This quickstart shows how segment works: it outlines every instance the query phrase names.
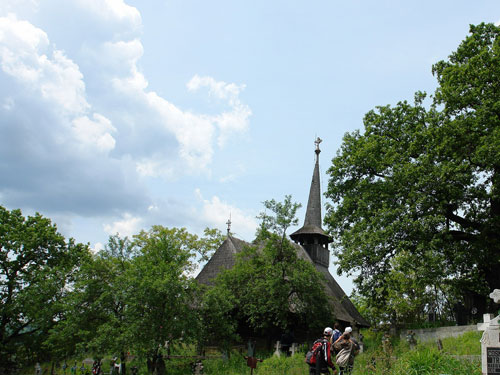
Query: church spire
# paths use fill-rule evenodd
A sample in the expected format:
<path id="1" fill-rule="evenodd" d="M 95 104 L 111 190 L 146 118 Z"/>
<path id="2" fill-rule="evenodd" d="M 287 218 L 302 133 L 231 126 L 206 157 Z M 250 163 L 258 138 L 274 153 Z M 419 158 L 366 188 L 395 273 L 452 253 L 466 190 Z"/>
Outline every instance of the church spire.
<path id="1" fill-rule="evenodd" d="M 315 140 L 316 150 L 315 148 L 316 159 L 311 183 L 309 196 L 304 223 L 303 227 L 290 235 L 291 239 L 296 242 L 301 244 L 309 254 L 314 262 L 322 265 L 328 267 L 329 261 L 328 243 L 332 242 L 332 239 L 325 233 L 321 227 L 322 222 L 321 213 L 321 192 L 319 166 L 319 155 L 321 151 L 319 145 L 322 141 L 319 137 Z"/>
<path id="2" fill-rule="evenodd" d="M 315 140 L 316 150 L 315 148 L 316 159 L 312 179 L 306 213 L 304 224 L 305 227 L 309 225 L 321 228 L 321 192 L 320 185 L 319 162 L 319 155 L 321 151 L 319 145 L 322 141 L 319 137 Z"/>

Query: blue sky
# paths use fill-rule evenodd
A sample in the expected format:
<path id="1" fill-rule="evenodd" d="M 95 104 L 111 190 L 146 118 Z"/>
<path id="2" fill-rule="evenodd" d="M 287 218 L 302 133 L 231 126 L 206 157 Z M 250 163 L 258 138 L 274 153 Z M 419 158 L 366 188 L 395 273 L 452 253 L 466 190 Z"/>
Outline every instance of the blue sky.
<path id="1" fill-rule="evenodd" d="M 499 0 L 469 1 L 306 1 L 74 0 L 2 0 L 0 6 L 0 204 L 8 208 L 21 208 L 26 215 L 38 211 L 56 222 L 61 233 L 99 249 L 111 234 L 131 235 L 154 224 L 183 227 L 199 235 L 206 226 L 225 230 L 225 223 L 231 214 L 233 233 L 244 240 L 252 239 L 264 199 L 282 200 L 287 193 L 305 206 L 314 163 L 314 140 L 317 135 L 323 139 L 320 163 L 323 192 L 327 183 L 326 170 L 340 146 L 344 133 L 363 128 L 363 115 L 375 107 L 412 99 L 415 90 L 433 92 L 436 85 L 430 65 L 448 56 L 468 34 L 469 24 L 500 21 Z M 349 278 L 341 277 L 340 282 L 348 294 L 353 288 Z M 298 213 L 302 223 L 304 209 Z"/>

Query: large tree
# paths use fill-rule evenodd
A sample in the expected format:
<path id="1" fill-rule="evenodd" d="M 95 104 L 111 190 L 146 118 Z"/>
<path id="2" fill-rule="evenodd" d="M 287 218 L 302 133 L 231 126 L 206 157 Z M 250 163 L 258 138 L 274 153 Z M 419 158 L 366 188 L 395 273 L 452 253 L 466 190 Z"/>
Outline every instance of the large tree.
<path id="1" fill-rule="evenodd" d="M 51 221 L 37 213 L 33 216 L 24 217 L 20 210 L 8 210 L 0 206 L 0 373 L 2 368 L 7 374 L 13 367 L 10 361 L 15 357 L 17 361 L 44 359 L 41 347 L 49 331 L 59 320 L 63 311 L 61 302 L 82 259 L 90 255 L 87 246 L 80 244 L 75 244 L 73 240 L 66 241 Z"/>
<path id="2" fill-rule="evenodd" d="M 202 256 L 213 251 L 215 246 L 219 246 L 220 232 L 206 229 L 204 238 L 189 233 L 184 229 L 173 228 L 171 229 L 160 226 L 154 226 L 148 231 L 143 231 L 134 238 L 134 244 L 138 251 L 138 255 L 133 260 L 128 272 L 127 311 L 127 330 L 131 347 L 140 358 L 146 358 L 151 372 L 162 373 L 165 367 L 161 355 L 164 354 L 162 349 L 167 342 L 171 345 L 180 341 L 193 343 L 200 340 L 200 322 L 197 307 L 198 285 L 192 276 L 196 266 L 194 261 L 197 255 Z"/>
<path id="3" fill-rule="evenodd" d="M 345 135 L 343 143 L 328 172 L 330 178 L 326 196 L 331 199 L 325 220 L 332 235 L 336 240 L 335 251 L 339 259 L 340 272 L 359 272 L 356 282 L 359 294 L 368 298 L 370 304 L 386 310 L 391 320 L 400 320 L 402 311 L 388 305 L 395 289 L 405 299 L 416 297 L 410 316 L 431 306 L 436 296 L 459 299 L 470 312 L 481 312 L 487 309 L 486 293 L 500 286 L 500 118 L 500 28 L 489 23 L 470 27 L 470 33 L 446 61 L 439 61 L 432 69 L 440 84 L 430 106 L 425 106 L 425 94 L 417 92 L 413 106 L 405 101 L 394 106 L 377 107 L 364 117 L 365 133 L 357 131 Z"/>
<path id="4" fill-rule="evenodd" d="M 51 331 L 45 345 L 52 351 L 60 351 L 65 358 L 75 353 L 90 353 L 96 358 L 101 357 L 105 353 L 114 353 L 121 358 L 123 364 L 125 360 L 127 351 L 130 347 L 130 338 L 127 334 L 126 307 L 127 293 L 129 289 L 129 281 L 127 271 L 130 267 L 133 257 L 136 253 L 133 244 L 127 237 L 123 238 L 116 235 L 110 237 L 108 243 L 103 250 L 84 259 L 77 274 L 70 290 L 62 301 L 63 311 L 58 323 Z"/>

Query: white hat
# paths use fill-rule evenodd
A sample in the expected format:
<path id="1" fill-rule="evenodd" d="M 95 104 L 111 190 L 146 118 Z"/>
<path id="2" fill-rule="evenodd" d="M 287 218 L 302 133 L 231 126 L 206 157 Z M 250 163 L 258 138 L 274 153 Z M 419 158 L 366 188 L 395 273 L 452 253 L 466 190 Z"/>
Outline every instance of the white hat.
<path id="1" fill-rule="evenodd" d="M 323 335 L 327 336 L 331 336 L 333 332 L 332 328 L 328 327 L 327 326 L 324 330 L 324 331 Z"/>
<path id="2" fill-rule="evenodd" d="M 346 327 L 344 333 L 351 333 L 352 332 L 352 328 L 350 327 Z"/>

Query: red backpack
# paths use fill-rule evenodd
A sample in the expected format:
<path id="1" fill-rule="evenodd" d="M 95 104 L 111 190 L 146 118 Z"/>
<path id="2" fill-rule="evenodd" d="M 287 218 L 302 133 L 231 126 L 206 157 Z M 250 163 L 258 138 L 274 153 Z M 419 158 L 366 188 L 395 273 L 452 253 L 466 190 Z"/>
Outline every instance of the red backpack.
<path id="1" fill-rule="evenodd" d="M 322 354 L 323 350 L 322 351 L 323 345 L 324 344 L 325 344 L 326 339 L 317 339 L 313 344 L 312 348 L 306 353 L 306 357 L 305 362 L 310 365 L 315 365 L 318 357 Z"/>

